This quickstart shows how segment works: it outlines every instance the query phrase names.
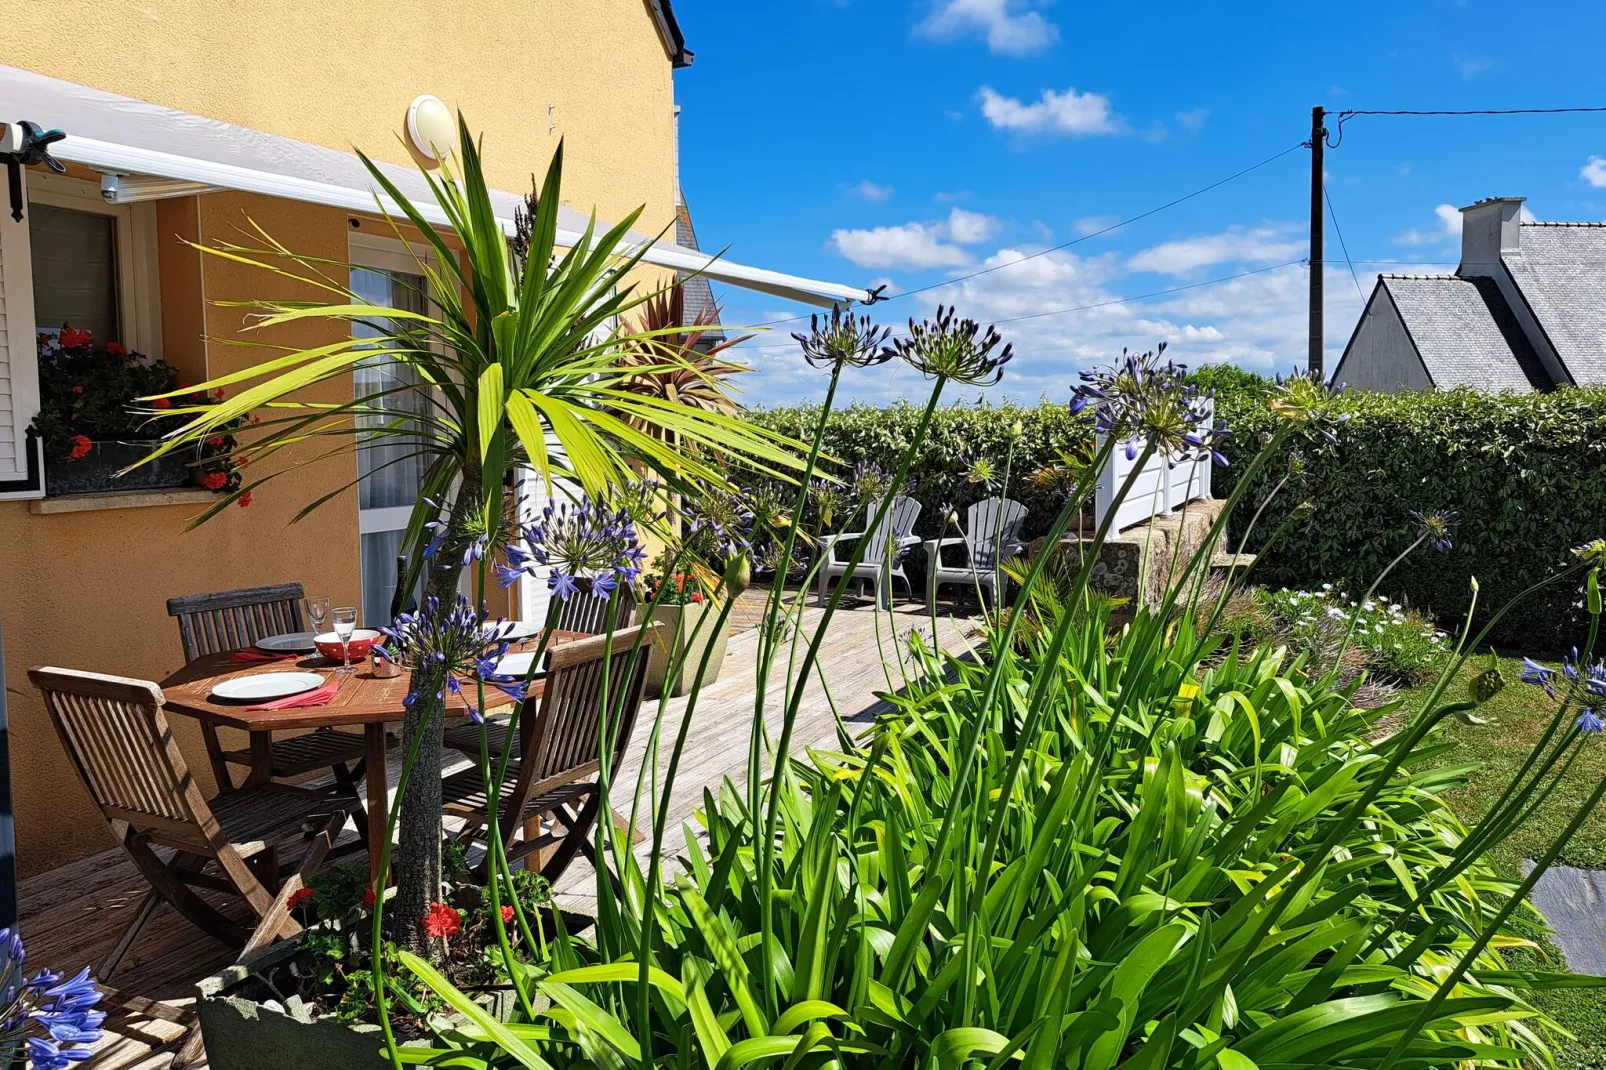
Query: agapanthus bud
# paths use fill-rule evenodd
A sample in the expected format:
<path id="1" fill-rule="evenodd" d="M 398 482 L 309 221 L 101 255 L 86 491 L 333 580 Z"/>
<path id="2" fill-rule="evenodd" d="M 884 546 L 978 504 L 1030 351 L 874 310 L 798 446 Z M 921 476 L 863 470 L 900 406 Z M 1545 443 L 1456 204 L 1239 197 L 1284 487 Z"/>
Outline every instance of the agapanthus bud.
<path id="1" fill-rule="evenodd" d="M 723 578 L 727 596 L 733 598 L 739 596 L 751 583 L 751 564 L 748 554 L 744 551 L 738 551 L 727 563 Z"/>
<path id="2" fill-rule="evenodd" d="M 1484 704 L 1501 692 L 1505 686 L 1505 680 L 1498 668 L 1490 668 L 1479 674 L 1472 680 L 1469 686 L 1469 693 L 1475 703 L 1480 705 Z"/>

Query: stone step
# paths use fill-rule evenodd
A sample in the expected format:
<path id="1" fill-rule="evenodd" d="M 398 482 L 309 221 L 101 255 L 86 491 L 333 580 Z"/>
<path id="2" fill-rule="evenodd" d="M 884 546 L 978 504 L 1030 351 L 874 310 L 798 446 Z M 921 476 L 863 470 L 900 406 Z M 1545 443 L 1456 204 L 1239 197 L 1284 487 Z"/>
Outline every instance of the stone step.
<path id="1" fill-rule="evenodd" d="M 1240 571 L 1246 570 L 1255 563 L 1257 555 L 1246 553 L 1222 553 L 1218 552 L 1211 557 L 1209 568 L 1214 569 Z"/>

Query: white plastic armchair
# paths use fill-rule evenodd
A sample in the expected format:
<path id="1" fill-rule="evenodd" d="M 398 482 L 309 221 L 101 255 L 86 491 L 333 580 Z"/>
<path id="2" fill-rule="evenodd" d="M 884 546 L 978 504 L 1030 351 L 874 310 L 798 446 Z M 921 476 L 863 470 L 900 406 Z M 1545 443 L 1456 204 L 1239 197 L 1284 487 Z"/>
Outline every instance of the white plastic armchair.
<path id="1" fill-rule="evenodd" d="M 903 553 L 922 542 L 913 532 L 922 508 L 921 503 L 909 497 L 900 495 L 894 499 L 880 530 L 891 533 L 872 538 L 852 576 L 852 581 L 872 583 L 878 607 L 885 609 L 890 607 L 889 592 L 883 589 L 883 582 L 901 581 L 912 596 L 912 586 L 902 567 Z M 842 544 L 867 537 L 865 532 L 847 532 L 826 536 L 821 539 L 822 560 L 818 580 L 819 600 L 824 603 L 832 580 L 846 575 L 852 548 Z M 870 503 L 866 519 L 872 519 L 879 510 L 881 502 Z M 886 551 L 894 545 L 897 549 L 889 562 Z"/>
<path id="2" fill-rule="evenodd" d="M 1020 533 L 1028 514 L 1027 506 L 1009 499 L 995 497 L 986 499 L 971 506 L 967 513 L 966 533 L 958 536 L 925 541 L 928 609 L 934 611 L 939 585 L 946 583 L 962 583 L 988 591 L 995 606 L 1000 603 L 1004 580 L 999 567 L 1001 559 L 1022 554 L 1027 548 Z M 943 564 L 942 552 L 945 547 L 964 547 L 964 561 L 958 564 Z"/>

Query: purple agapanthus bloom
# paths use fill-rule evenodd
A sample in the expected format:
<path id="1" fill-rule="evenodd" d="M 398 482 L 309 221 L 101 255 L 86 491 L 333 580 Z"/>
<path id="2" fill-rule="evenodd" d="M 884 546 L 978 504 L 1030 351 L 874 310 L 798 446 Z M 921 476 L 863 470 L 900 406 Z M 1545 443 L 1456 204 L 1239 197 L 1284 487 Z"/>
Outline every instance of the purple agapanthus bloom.
<path id="1" fill-rule="evenodd" d="M 61 974 L 43 970 L 28 979 L 21 970 L 26 957 L 19 935 L 8 929 L 0 929 L 0 1048 L 14 1049 L 20 1044 L 26 1050 L 30 1066 L 44 1070 L 57 1070 L 92 1057 L 88 1046 L 100 1042 L 105 1014 L 95 1008 L 102 996 L 87 968 L 68 980 Z"/>
<path id="2" fill-rule="evenodd" d="M 583 497 L 577 503 L 550 503 L 535 523 L 526 526 L 507 546 L 507 564 L 496 569 L 498 582 L 505 587 L 524 575 L 534 576 L 540 568 L 548 569 L 547 588 L 554 599 L 566 600 L 581 592 L 580 580 L 589 579 L 592 592 L 604 598 L 621 583 L 632 584 L 639 576 L 645 561 L 630 507 L 604 508 Z M 641 495 L 627 486 L 620 493 L 633 499 Z"/>
<path id="3" fill-rule="evenodd" d="M 1555 681 L 1558 675 L 1557 671 L 1536 663 L 1530 658 L 1524 657 L 1522 669 L 1518 678 L 1523 682 L 1542 687 L 1551 698 L 1555 698 Z"/>
<path id="4" fill-rule="evenodd" d="M 939 305 L 934 319 L 917 322 L 910 317 L 908 337 L 893 340 L 892 349 L 911 366 L 928 378 L 944 378 L 964 385 L 989 386 L 998 383 L 1003 375 L 1002 369 L 1013 357 L 1012 344 L 1004 344 L 1002 350 L 994 352 L 1004 339 L 991 324 L 984 330 L 976 320 L 957 319 L 955 309 Z"/>
<path id="5" fill-rule="evenodd" d="M 1426 511 L 1411 510 L 1410 515 L 1417 523 L 1419 535 L 1429 546 L 1438 551 L 1447 551 L 1453 547 L 1453 535 L 1458 523 L 1458 513 L 1450 510 L 1438 509 Z"/>
<path id="6" fill-rule="evenodd" d="M 1580 733 L 1585 735 L 1600 734 L 1606 730 L 1606 720 L 1603 720 L 1598 711 L 1592 708 L 1585 708 L 1578 717 L 1576 723 Z"/>
<path id="7" fill-rule="evenodd" d="M 1114 366 L 1083 371 L 1069 407 L 1074 414 L 1092 409 L 1098 434 L 1122 442 L 1127 459 L 1135 459 L 1145 443 L 1153 443 L 1157 452 L 1173 467 L 1182 460 L 1207 458 L 1222 466 L 1228 462 L 1220 450 L 1229 434 L 1225 421 L 1212 421 L 1211 397 L 1187 381 L 1187 366 L 1170 361 L 1161 362 L 1167 346 L 1162 342 L 1155 350 L 1136 355 L 1125 351 Z"/>
<path id="8" fill-rule="evenodd" d="M 517 700 L 523 698 L 523 686 L 510 686 L 515 678 L 496 676 L 495 666 L 508 650 L 506 622 L 490 620 L 483 606 L 476 609 L 468 599 L 460 594 L 450 605 L 432 595 L 418 612 L 401 614 L 390 627 L 380 629 L 383 641 L 376 647 L 377 655 L 412 669 L 412 689 L 404 701 L 409 708 L 428 698 L 443 704 L 449 696 L 462 700 L 474 722 L 483 723 L 483 714 L 470 698 L 480 681 L 494 684 Z"/>

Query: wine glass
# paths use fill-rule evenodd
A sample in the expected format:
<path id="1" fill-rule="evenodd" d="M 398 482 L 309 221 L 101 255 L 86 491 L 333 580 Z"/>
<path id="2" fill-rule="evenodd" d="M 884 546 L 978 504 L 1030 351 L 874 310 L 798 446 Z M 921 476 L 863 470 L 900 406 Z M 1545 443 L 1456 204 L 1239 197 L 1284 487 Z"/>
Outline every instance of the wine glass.
<path id="1" fill-rule="evenodd" d="M 328 618 L 331 603 L 329 597 L 310 597 L 305 599 L 308 614 L 315 636 L 324 633 L 325 623 Z"/>
<path id="2" fill-rule="evenodd" d="M 348 674 L 354 671 L 349 660 L 349 642 L 356 629 L 357 611 L 355 607 L 340 607 L 332 610 L 332 626 L 341 643 L 342 653 L 342 667 L 335 671 L 340 674 Z"/>

